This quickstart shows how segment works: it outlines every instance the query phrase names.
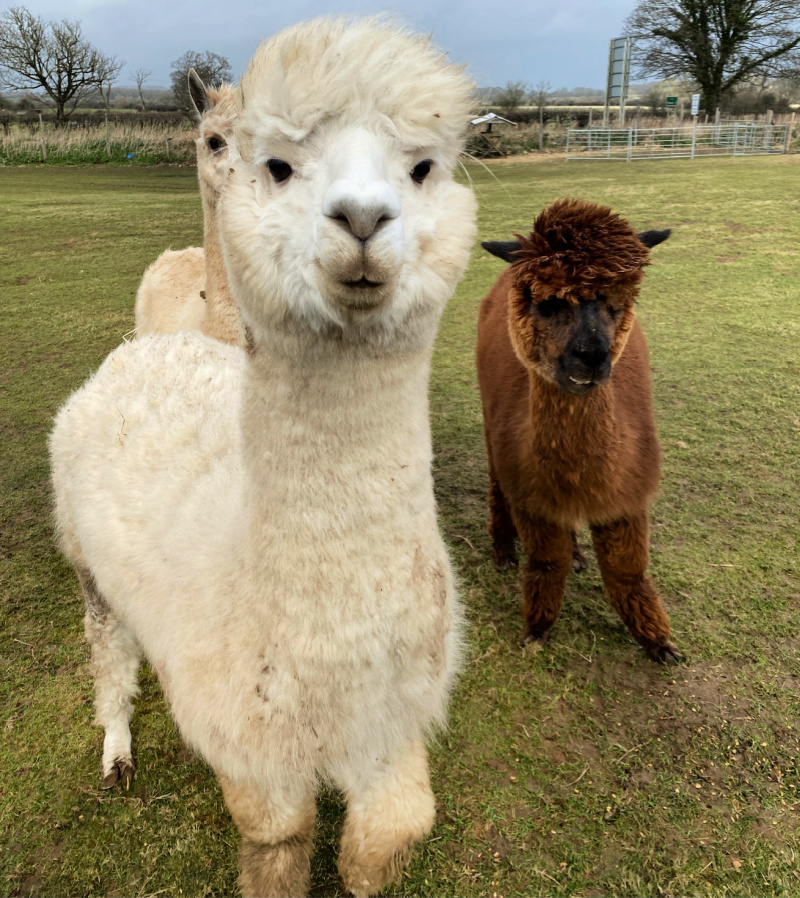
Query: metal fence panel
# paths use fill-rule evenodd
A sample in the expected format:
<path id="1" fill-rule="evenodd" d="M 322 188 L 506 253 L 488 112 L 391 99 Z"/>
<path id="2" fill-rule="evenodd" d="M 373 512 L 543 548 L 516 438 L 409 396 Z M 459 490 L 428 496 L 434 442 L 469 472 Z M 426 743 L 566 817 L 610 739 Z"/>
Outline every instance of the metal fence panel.
<path id="1" fill-rule="evenodd" d="M 779 154 L 784 153 L 789 136 L 789 124 L 778 125 L 748 122 L 735 122 L 717 125 L 688 125 L 669 128 L 653 128 L 603 129 L 599 128 L 569 129 L 567 137 L 566 160 L 595 159 L 610 159 L 630 162 L 636 159 L 669 158 L 694 158 L 699 156 Z"/>

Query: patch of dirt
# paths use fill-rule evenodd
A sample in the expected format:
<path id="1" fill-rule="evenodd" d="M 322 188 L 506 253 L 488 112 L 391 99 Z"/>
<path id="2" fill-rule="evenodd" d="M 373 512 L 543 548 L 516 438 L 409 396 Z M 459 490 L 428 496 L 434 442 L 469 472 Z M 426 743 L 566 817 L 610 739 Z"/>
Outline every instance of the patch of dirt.
<path id="1" fill-rule="evenodd" d="M 731 232 L 735 234 L 750 234 L 758 232 L 759 229 L 751 225 L 746 225 L 740 222 L 728 220 L 724 222 L 724 226 Z"/>
<path id="2" fill-rule="evenodd" d="M 733 264 L 743 258 L 742 256 L 724 255 L 716 257 L 716 262 L 722 264 Z"/>
<path id="3" fill-rule="evenodd" d="M 34 280 L 34 276 L 22 276 L 15 279 L 15 284 L 19 286 L 26 285 L 30 283 Z"/>
<path id="4" fill-rule="evenodd" d="M 671 690 L 675 696 L 685 698 L 702 706 L 703 711 L 713 717 L 723 717 L 734 712 L 746 715 L 750 708 L 749 702 L 734 693 L 735 686 L 733 672 L 724 663 L 699 661 L 680 669 Z"/>
<path id="5" fill-rule="evenodd" d="M 520 163 L 529 163 L 560 162 L 563 158 L 563 154 L 550 154 L 530 153 L 528 154 L 518 154 L 511 156 L 491 158 L 486 160 L 486 164 L 490 167 L 496 165 L 506 165 Z"/>
<path id="6" fill-rule="evenodd" d="M 34 858 L 35 872 L 24 877 L 16 889 L 11 892 L 11 897 L 37 895 L 41 893 L 42 878 L 41 874 L 63 856 L 63 845 L 60 841 L 45 850 L 41 850 Z"/>

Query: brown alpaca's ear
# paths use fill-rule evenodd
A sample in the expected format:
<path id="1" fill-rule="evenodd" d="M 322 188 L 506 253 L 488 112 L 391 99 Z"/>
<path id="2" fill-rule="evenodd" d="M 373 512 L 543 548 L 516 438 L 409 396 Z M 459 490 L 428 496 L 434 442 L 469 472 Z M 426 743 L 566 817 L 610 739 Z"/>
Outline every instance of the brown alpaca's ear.
<path id="1" fill-rule="evenodd" d="M 667 229 L 663 230 L 650 230 L 638 233 L 638 238 L 643 244 L 649 248 L 651 248 L 667 240 L 671 234 L 671 229 Z"/>
<path id="2" fill-rule="evenodd" d="M 510 241 L 506 242 L 496 241 L 481 242 L 481 246 L 490 253 L 502 259 L 507 262 L 512 263 L 519 261 L 518 253 L 522 250 L 521 244 L 517 241 Z"/>
<path id="3" fill-rule="evenodd" d="M 188 83 L 189 93 L 194 107 L 199 117 L 212 105 L 209 101 L 205 85 L 196 72 L 193 67 L 189 69 L 188 76 Z"/>

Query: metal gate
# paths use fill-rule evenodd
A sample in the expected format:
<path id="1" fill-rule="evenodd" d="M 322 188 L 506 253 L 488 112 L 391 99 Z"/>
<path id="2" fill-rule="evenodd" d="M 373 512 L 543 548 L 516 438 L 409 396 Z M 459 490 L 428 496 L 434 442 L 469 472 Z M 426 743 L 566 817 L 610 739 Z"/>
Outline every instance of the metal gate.
<path id="1" fill-rule="evenodd" d="M 566 161 L 586 159 L 610 159 L 630 162 L 635 159 L 664 158 L 694 158 L 700 156 L 780 154 L 786 152 L 790 138 L 790 124 L 778 125 L 748 122 L 735 122 L 717 125 L 689 125 L 670 128 L 586 129 L 571 129 L 567 131 Z"/>

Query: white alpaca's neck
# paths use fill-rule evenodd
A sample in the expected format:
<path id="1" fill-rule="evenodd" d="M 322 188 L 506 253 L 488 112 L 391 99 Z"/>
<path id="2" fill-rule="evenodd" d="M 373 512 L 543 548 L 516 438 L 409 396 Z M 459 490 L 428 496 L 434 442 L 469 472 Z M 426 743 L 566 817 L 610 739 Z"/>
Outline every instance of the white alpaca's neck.
<path id="1" fill-rule="evenodd" d="M 433 512 L 430 439 L 427 396 L 430 352 L 408 359 L 370 358 L 358 353 L 335 353 L 326 358 L 286 360 L 257 350 L 247 369 L 243 407 L 243 434 L 245 461 L 250 481 L 251 532 L 260 552 L 276 533 L 282 534 L 282 552 L 286 552 L 287 532 L 295 534 L 298 554 L 316 550 L 325 555 L 348 542 L 369 545 L 371 536 L 394 531 L 399 523 L 411 539 Z M 374 549 L 381 556 L 385 545 Z"/>
<path id="2" fill-rule="evenodd" d="M 235 344 L 241 342 L 241 325 L 239 312 L 230 293 L 218 229 L 217 218 L 218 198 L 213 189 L 200 178 L 200 191 L 202 200 L 204 221 L 204 231 L 206 320 L 207 326 L 203 328 L 206 333 L 224 342 Z"/>

